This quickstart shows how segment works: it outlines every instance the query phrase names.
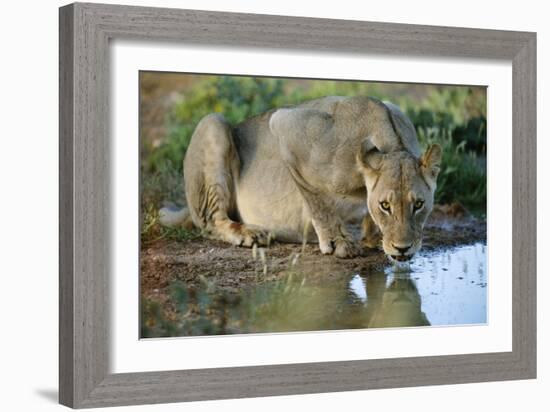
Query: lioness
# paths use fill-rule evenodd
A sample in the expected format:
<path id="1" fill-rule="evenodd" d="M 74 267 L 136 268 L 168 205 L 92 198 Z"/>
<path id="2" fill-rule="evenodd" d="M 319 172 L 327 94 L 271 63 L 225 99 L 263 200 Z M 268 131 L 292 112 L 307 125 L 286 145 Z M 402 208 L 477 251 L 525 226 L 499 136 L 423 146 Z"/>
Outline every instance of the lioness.
<path id="1" fill-rule="evenodd" d="M 364 246 L 377 247 L 382 242 L 383 250 L 392 260 L 407 261 L 421 248 L 423 226 L 433 206 L 433 199 L 441 156 L 441 146 L 433 145 L 422 155 L 413 125 L 397 106 L 371 98 L 330 96 L 305 102 L 294 107 L 274 109 L 232 126 L 220 114 L 210 114 L 203 118 L 196 127 L 186 154 L 184 164 L 184 181 L 188 208 L 175 212 L 168 209 L 161 210 L 161 223 L 172 225 L 191 219 L 193 224 L 211 236 L 240 246 L 265 245 L 271 236 L 282 242 L 302 242 L 305 235 L 308 242 L 318 242 L 321 252 L 343 258 L 355 257 L 360 251 L 360 244 L 349 232 L 345 224 L 362 218 L 362 241 Z M 303 229 L 311 224 L 315 233 L 308 233 Z"/>

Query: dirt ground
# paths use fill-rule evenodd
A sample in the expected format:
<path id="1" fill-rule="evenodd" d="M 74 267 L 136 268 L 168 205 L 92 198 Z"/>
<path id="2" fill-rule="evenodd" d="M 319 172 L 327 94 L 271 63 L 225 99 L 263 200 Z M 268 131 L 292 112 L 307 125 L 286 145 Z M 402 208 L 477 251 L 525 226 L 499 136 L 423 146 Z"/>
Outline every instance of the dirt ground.
<path id="1" fill-rule="evenodd" d="M 316 244 L 307 244 L 302 252 L 302 245 L 278 243 L 274 242 L 269 248 L 265 249 L 265 259 L 262 260 L 260 251 L 256 251 L 256 259 L 251 249 L 236 247 L 223 242 L 199 238 L 180 242 L 163 240 L 142 247 L 140 258 L 140 283 L 142 297 L 160 302 L 169 302 L 169 286 L 176 279 L 190 286 L 198 286 L 204 278 L 215 283 L 217 287 L 229 292 L 236 292 L 242 287 L 253 283 L 273 281 L 280 278 L 293 268 L 299 267 L 301 273 L 328 276 L 353 272 L 362 272 L 382 269 L 390 264 L 383 251 L 367 249 L 362 256 L 352 259 L 341 259 L 321 254 Z M 486 221 L 472 217 L 459 204 L 436 206 L 424 230 L 423 250 L 437 250 L 486 240 Z"/>

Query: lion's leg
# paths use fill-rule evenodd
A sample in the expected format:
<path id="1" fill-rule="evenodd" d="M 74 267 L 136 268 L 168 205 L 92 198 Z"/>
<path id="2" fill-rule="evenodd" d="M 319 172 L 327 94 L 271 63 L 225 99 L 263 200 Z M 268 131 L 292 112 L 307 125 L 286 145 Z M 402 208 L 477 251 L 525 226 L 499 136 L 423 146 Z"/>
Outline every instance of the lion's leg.
<path id="1" fill-rule="evenodd" d="M 368 248 L 374 249 L 380 247 L 382 238 L 381 232 L 369 213 L 367 213 L 363 219 L 361 227 L 361 241 L 362 245 Z"/>
<path id="2" fill-rule="evenodd" d="M 286 158 L 288 169 L 295 183 L 301 194 L 311 218 L 312 225 L 317 235 L 320 249 L 323 254 L 333 254 L 338 257 L 343 258 L 351 258 L 360 254 L 360 247 L 353 237 L 347 230 L 344 222 L 340 219 L 335 202 L 330 194 L 316 188 L 306 181 L 298 170 L 295 160 L 295 156 L 290 156 L 287 154 Z"/>
<path id="3" fill-rule="evenodd" d="M 336 150 L 344 147 L 359 147 L 359 143 L 347 139 L 348 136 L 360 135 L 345 128 L 340 129 L 335 117 L 339 103 L 335 103 L 329 112 L 308 108 L 280 109 L 273 113 L 269 121 L 270 130 L 279 142 L 280 155 L 287 167 L 305 202 L 323 254 L 332 254 L 344 258 L 356 256 L 360 251 L 358 244 L 348 232 L 338 213 L 338 205 L 334 198 L 349 193 L 353 193 L 364 186 L 364 180 L 356 169 L 354 155 L 346 155 L 343 150 Z M 349 153 L 354 151 L 350 148 Z"/>
<path id="4" fill-rule="evenodd" d="M 343 258 L 351 258 L 356 256 L 361 252 L 354 238 L 347 230 L 345 225 L 338 216 L 334 205 L 330 198 L 325 195 L 318 193 L 313 193 L 301 187 L 301 192 L 306 203 L 311 216 L 312 225 L 317 235 L 320 249 L 323 254 L 333 254 L 338 257 Z"/>
<path id="5" fill-rule="evenodd" d="M 208 115 L 199 122 L 191 140 L 184 163 L 184 176 L 186 197 L 193 222 L 207 234 L 212 237 L 237 245 L 250 247 L 254 244 L 263 245 L 268 243 L 268 233 L 260 228 L 235 221 L 237 214 L 235 192 L 235 181 L 238 177 L 239 165 L 239 158 L 235 148 L 230 126 L 221 115 Z"/>

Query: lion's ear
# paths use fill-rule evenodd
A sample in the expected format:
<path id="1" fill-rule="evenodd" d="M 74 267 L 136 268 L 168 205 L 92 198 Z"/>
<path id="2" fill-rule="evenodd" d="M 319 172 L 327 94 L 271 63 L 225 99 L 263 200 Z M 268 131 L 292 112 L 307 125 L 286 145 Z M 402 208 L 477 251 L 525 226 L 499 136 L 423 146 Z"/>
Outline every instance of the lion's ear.
<path id="1" fill-rule="evenodd" d="M 359 170 L 365 176 L 366 184 L 370 187 L 372 183 L 368 183 L 376 181 L 379 176 L 383 154 L 375 147 L 370 138 L 368 138 L 361 144 L 361 149 L 356 156 L 356 160 Z"/>
<path id="2" fill-rule="evenodd" d="M 442 156 L 442 150 L 440 144 L 431 144 L 422 156 L 420 160 L 420 164 L 421 170 L 426 180 L 431 188 L 435 189 L 437 178 L 440 171 L 441 160 Z"/>

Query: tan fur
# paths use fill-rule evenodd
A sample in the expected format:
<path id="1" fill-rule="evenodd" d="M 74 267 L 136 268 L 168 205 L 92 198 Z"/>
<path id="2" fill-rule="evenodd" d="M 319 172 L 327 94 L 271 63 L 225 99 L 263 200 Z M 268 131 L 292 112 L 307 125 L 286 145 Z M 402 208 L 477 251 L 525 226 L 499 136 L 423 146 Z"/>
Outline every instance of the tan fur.
<path id="1" fill-rule="evenodd" d="M 360 250 L 359 244 L 348 231 L 347 224 L 367 217 L 367 204 L 372 211 L 372 220 L 364 224 L 367 245 L 374 246 L 381 230 L 385 252 L 392 255 L 391 243 L 415 242 L 415 251 L 420 247 L 421 228 L 432 205 L 440 151 L 434 146 L 421 160 L 419 146 L 412 124 L 396 106 L 366 97 L 346 97 L 333 96 L 305 102 L 296 107 L 273 110 L 247 120 L 233 128 L 218 114 L 206 116 L 197 126 L 190 143 L 184 163 L 185 189 L 190 215 L 195 225 L 211 236 L 239 245 L 266 244 L 271 236 L 280 241 L 302 243 L 305 226 L 314 226 L 306 241 L 318 243 L 322 253 L 345 257 L 356 256 Z M 393 191 L 393 201 L 403 203 L 405 199 L 421 196 L 426 198 L 423 220 L 403 213 L 403 219 L 385 220 L 379 216 L 377 200 Z M 421 223 L 411 232 L 406 223 L 412 219 Z"/>
<path id="2" fill-rule="evenodd" d="M 427 218 L 433 209 L 433 198 L 441 154 L 439 146 L 432 146 L 420 160 L 404 151 L 386 154 L 374 153 L 366 156 L 367 160 L 360 163 L 365 177 L 366 186 L 369 193 L 367 202 L 370 216 L 382 234 L 382 245 L 385 253 L 391 256 L 412 256 L 420 249 L 422 242 L 422 231 Z M 416 211 L 414 205 L 417 200 L 423 201 L 422 207 Z M 386 211 L 381 207 L 381 202 L 388 202 L 390 210 Z"/>
<path id="3" fill-rule="evenodd" d="M 392 280 L 390 284 L 381 291 L 374 304 L 373 312 L 368 324 L 368 328 L 393 327 L 424 326 L 431 325 L 421 307 L 421 299 L 414 281 L 407 276 L 403 276 Z"/>

